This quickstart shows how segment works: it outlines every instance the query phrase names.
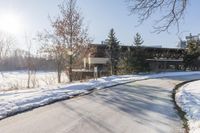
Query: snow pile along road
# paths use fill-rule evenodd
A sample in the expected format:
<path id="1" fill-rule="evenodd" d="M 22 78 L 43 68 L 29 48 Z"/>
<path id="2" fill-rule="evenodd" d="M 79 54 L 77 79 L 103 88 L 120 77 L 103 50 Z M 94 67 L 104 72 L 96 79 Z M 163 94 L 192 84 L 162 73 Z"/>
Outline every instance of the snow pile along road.
<path id="1" fill-rule="evenodd" d="M 65 85 L 61 85 L 49 86 L 31 89 L 24 90 L 4 91 L 0 92 L 0 119 L 2 119 L 8 116 L 27 110 L 54 102 L 55 101 L 69 98 L 79 94 L 89 93 L 89 90 L 94 89 L 94 88 L 99 89 L 118 84 L 130 81 L 135 80 L 143 79 L 145 77 L 141 76 L 134 76 L 130 75 L 128 76 L 115 76 L 100 78 L 97 80 L 92 80 L 88 82 L 82 83 L 77 83 Z"/>
<path id="2" fill-rule="evenodd" d="M 200 133 L 200 81 L 195 81 L 186 84 L 181 87 L 176 94 L 176 101 L 178 105 L 182 108 L 182 110 L 186 112 L 186 116 L 189 121 L 188 122 L 190 130 L 190 133 Z"/>
<path id="3" fill-rule="evenodd" d="M 173 76 L 183 76 L 187 75 L 200 74 L 200 72 L 178 72 L 174 73 L 172 72 L 170 73 L 164 73 L 148 75 L 132 75 L 116 76 L 104 77 L 100 78 L 97 80 L 92 80 L 88 82 L 82 83 L 77 83 L 65 85 L 61 85 L 49 86 L 41 87 L 32 89 L 8 91 L 0 92 L 0 119 L 2 119 L 8 116 L 30 109 L 34 108 L 51 103 L 55 101 L 69 98 L 79 94 L 84 94 L 88 93 L 91 89 L 100 89 L 132 81 L 146 79 L 151 78 L 155 78 Z"/>

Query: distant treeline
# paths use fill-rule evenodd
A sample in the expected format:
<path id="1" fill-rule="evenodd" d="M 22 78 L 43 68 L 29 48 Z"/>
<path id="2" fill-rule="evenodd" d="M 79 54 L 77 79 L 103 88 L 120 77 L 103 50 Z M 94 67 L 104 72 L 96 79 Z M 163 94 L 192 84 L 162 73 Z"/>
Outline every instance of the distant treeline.
<path id="1" fill-rule="evenodd" d="M 54 60 L 52 59 L 36 56 L 31 55 L 27 52 L 22 50 L 17 49 L 11 54 L 7 57 L 1 60 L 0 63 L 0 71 L 9 71 L 22 70 L 26 70 L 31 68 L 32 69 L 37 71 L 37 70 L 54 71 L 56 70 L 56 64 Z M 30 67 L 30 63 L 31 61 L 31 65 Z"/>

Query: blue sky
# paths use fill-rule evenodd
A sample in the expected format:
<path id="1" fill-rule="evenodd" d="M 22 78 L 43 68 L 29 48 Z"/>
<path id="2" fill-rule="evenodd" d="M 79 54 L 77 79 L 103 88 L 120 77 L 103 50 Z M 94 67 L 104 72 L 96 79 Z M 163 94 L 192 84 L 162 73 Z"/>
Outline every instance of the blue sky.
<path id="1" fill-rule="evenodd" d="M 158 15 L 154 15 L 154 17 L 149 20 L 138 26 L 138 20 L 136 15 L 129 16 L 129 14 L 125 0 L 78 0 L 78 4 L 81 9 L 82 13 L 85 18 L 85 23 L 89 25 L 89 34 L 93 39 L 95 43 L 99 43 L 104 40 L 105 40 L 107 36 L 110 29 L 114 28 L 117 36 L 121 43 L 129 45 L 133 43 L 133 37 L 136 32 L 139 32 L 142 36 L 144 40 L 144 45 L 161 45 L 164 47 L 176 47 L 178 40 L 178 36 L 181 36 L 183 38 L 190 33 L 196 34 L 200 33 L 199 18 L 200 18 L 199 9 L 200 1 L 192 1 L 190 2 L 186 13 L 185 18 L 181 24 L 181 30 L 182 34 L 177 35 L 177 30 L 175 26 L 170 29 L 170 33 L 164 32 L 160 34 L 152 33 L 153 29 L 152 27 L 154 19 L 158 19 Z M 38 31 L 43 31 L 43 29 L 50 29 L 48 15 L 55 16 L 59 14 L 58 5 L 63 0 L 4 0 L 0 0 L 0 12 L 11 12 L 20 17 L 22 25 L 21 29 L 17 34 L 16 32 L 17 47 L 25 48 L 24 38 L 26 32 L 30 37 L 34 37 Z"/>

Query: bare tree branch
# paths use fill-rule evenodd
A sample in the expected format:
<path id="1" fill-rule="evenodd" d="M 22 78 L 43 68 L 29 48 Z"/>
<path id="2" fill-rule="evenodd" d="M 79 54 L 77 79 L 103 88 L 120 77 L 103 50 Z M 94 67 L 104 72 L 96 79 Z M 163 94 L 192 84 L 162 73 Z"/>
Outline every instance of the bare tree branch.
<path id="1" fill-rule="evenodd" d="M 10 51 L 12 46 L 13 46 L 14 42 L 14 38 L 11 36 L 2 32 L 0 32 L 0 61 L 7 56 L 8 56 L 8 55 Z"/>
<path id="2" fill-rule="evenodd" d="M 156 20 L 156 26 L 153 26 L 155 30 L 155 32 L 159 33 L 165 31 L 166 31 L 172 26 L 176 25 L 179 32 L 179 24 L 181 20 L 184 16 L 185 11 L 188 4 L 188 0 L 125 0 L 128 2 L 131 15 L 134 14 L 138 14 L 139 19 L 139 23 L 143 23 L 144 21 L 148 19 L 155 13 L 164 12 L 164 15 L 159 18 L 161 19 Z"/>

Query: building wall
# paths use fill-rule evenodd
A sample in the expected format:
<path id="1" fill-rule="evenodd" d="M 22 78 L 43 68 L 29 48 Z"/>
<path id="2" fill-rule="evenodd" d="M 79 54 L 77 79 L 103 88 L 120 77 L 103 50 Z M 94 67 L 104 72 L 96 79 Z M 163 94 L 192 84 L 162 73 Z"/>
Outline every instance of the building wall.
<path id="1" fill-rule="evenodd" d="M 185 53 L 185 49 L 179 48 L 169 48 L 151 47 L 139 47 L 144 50 L 144 52 L 147 56 L 148 62 L 152 67 L 151 69 L 156 71 L 163 70 L 169 68 L 177 68 L 177 66 L 182 66 L 183 64 L 183 60 L 182 62 Z M 94 66 L 98 66 L 102 69 L 101 70 L 105 69 L 105 71 L 107 66 L 108 68 L 109 59 L 106 52 L 106 45 L 95 44 L 97 45 L 92 45 L 92 47 L 95 47 L 95 52 L 91 53 L 88 54 L 88 58 L 84 60 L 84 65 L 86 69 L 93 69 Z M 136 50 L 136 47 L 132 46 L 120 46 L 120 56 L 126 56 L 126 54 L 124 53 L 128 52 L 126 51 L 133 52 Z"/>
<path id="2" fill-rule="evenodd" d="M 108 63 L 109 62 L 109 58 L 102 58 L 92 57 L 94 58 L 90 57 L 88 59 L 88 64 L 100 64 L 104 65 Z"/>

